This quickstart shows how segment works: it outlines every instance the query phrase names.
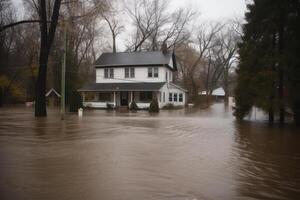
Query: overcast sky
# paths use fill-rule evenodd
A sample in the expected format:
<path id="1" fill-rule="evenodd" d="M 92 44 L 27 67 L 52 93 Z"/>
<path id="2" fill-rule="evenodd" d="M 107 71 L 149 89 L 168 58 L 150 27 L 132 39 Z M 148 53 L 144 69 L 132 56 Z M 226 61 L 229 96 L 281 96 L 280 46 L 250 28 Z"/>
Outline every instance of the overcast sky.
<path id="1" fill-rule="evenodd" d="M 170 0 L 170 6 L 175 9 L 178 8 L 184 8 L 186 7 L 198 12 L 200 15 L 199 19 L 202 21 L 225 21 L 229 19 L 242 18 L 243 18 L 244 14 L 246 10 L 246 1 L 248 0 Z M 117 39 L 119 44 L 124 42 L 124 39 L 127 37 L 125 33 L 122 36 Z M 22 0 L 12 0 L 18 7 L 22 7 Z M 119 50 L 123 50 L 125 48 L 123 44 L 119 45 Z"/>
<path id="2" fill-rule="evenodd" d="M 246 9 L 246 5 L 245 0 L 171 0 L 171 2 L 170 6 L 179 7 L 187 7 L 192 8 L 200 12 L 203 19 L 212 20 L 222 20 L 225 18 L 239 17 L 243 16 L 244 13 Z M 14 2 L 18 5 L 21 5 L 22 0 L 11 0 Z"/>
<path id="3" fill-rule="evenodd" d="M 246 11 L 246 5 L 245 0 L 172 0 L 173 4 L 174 5 L 180 7 L 188 7 L 194 9 L 199 12 L 200 12 L 201 16 L 202 19 L 207 20 L 225 20 L 229 18 L 241 17 L 243 16 L 245 11 Z"/>

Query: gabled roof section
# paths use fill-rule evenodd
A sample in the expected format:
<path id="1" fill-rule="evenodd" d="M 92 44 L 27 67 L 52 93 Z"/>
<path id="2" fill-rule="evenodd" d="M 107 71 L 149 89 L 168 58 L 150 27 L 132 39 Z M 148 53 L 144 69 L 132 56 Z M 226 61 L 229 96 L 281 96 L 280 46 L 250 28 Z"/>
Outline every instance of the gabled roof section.
<path id="1" fill-rule="evenodd" d="M 160 51 L 149 51 L 145 52 L 131 52 L 109 53 L 104 53 L 96 60 L 95 65 L 96 68 L 109 67 L 116 67 L 137 66 L 161 66 L 163 65 L 168 67 L 172 70 L 176 71 L 177 70 L 176 65 L 176 61 L 174 53 L 168 53 L 164 54 Z"/>
<path id="2" fill-rule="evenodd" d="M 62 97 L 61 96 L 54 88 L 51 88 L 46 94 L 45 96 L 47 97 L 51 95 L 52 93 L 58 97 Z"/>
<path id="3" fill-rule="evenodd" d="M 218 88 L 214 90 L 213 89 L 212 95 L 215 96 L 225 96 L 225 92 L 223 88 L 221 87 L 219 88 Z M 206 91 L 204 91 L 202 92 L 197 93 L 200 95 L 206 95 Z"/>

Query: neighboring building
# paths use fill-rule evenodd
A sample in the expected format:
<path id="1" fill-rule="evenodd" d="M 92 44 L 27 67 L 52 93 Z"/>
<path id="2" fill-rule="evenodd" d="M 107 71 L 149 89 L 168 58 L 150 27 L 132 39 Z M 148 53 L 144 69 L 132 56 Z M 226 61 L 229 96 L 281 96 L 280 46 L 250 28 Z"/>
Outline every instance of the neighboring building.
<path id="1" fill-rule="evenodd" d="M 213 91 L 211 95 L 211 96 L 215 97 L 216 100 L 224 100 L 225 96 L 225 92 L 223 88 L 221 87 L 219 88 L 218 88 L 214 90 Z M 205 95 L 206 97 L 206 91 L 202 91 L 204 92 L 199 92 L 198 95 Z"/>
<path id="2" fill-rule="evenodd" d="M 53 107 L 59 105 L 61 97 L 61 95 L 53 88 L 52 88 L 46 93 L 45 97 L 46 95 L 46 99 L 49 105 Z"/>
<path id="3" fill-rule="evenodd" d="M 89 107 L 100 108 L 124 106 L 129 106 L 132 101 L 135 101 L 139 108 L 148 108 L 152 99 L 157 97 L 160 108 L 168 104 L 172 104 L 175 106 L 184 106 L 186 103 L 186 90 L 172 83 L 173 79 L 173 72 L 177 71 L 175 55 L 171 53 L 165 53 L 158 51 L 154 52 L 136 52 L 114 53 L 103 53 L 95 63 L 96 73 L 96 83 L 87 84 L 87 85 L 77 91 L 82 93 L 84 106 Z"/>

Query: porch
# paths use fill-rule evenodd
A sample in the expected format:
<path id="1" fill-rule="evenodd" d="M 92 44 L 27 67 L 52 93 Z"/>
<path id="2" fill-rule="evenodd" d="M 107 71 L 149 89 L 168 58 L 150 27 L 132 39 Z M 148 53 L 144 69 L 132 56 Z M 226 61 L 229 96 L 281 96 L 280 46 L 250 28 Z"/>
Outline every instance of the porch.
<path id="1" fill-rule="evenodd" d="M 129 107 L 132 101 L 136 102 L 139 109 L 143 109 L 148 108 L 152 99 L 156 97 L 160 94 L 160 89 L 166 84 L 163 82 L 155 82 L 151 83 L 139 82 L 122 82 L 118 83 L 91 83 L 86 85 L 82 88 L 78 90 L 82 95 L 83 100 L 83 104 L 85 107 L 98 108 L 115 108 L 123 106 L 125 107 Z"/>
<path id="2" fill-rule="evenodd" d="M 97 108 L 110 108 L 125 107 L 129 107 L 132 102 L 134 101 L 137 105 L 139 109 L 146 109 L 149 107 L 151 102 L 153 98 L 157 98 L 160 94 L 160 92 L 156 91 L 111 91 L 105 92 L 107 91 L 102 91 L 100 92 L 82 92 L 83 103 L 84 107 Z M 159 102 L 159 97 L 158 99 Z"/>

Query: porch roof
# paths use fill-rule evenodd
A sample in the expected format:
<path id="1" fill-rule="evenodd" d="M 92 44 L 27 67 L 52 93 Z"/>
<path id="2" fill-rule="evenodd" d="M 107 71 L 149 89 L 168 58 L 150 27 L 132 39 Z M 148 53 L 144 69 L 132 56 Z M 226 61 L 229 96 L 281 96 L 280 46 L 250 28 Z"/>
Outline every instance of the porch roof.
<path id="1" fill-rule="evenodd" d="M 85 85 L 77 91 L 79 91 L 79 92 L 98 91 L 158 91 L 166 83 L 164 82 L 160 82 L 148 83 L 141 82 L 137 83 L 90 83 Z"/>

